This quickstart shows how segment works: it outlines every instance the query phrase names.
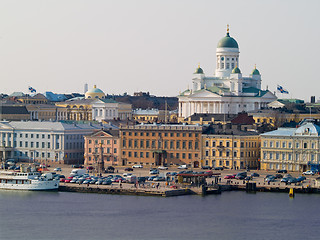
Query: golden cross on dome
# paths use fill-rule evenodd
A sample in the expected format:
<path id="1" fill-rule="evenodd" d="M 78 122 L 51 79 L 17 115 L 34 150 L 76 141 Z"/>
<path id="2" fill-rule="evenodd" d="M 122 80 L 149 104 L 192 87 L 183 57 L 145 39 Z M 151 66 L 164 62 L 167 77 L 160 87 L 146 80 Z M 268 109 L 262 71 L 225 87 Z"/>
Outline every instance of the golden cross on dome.
<path id="1" fill-rule="evenodd" d="M 227 33 L 229 33 L 229 24 L 227 24 Z"/>

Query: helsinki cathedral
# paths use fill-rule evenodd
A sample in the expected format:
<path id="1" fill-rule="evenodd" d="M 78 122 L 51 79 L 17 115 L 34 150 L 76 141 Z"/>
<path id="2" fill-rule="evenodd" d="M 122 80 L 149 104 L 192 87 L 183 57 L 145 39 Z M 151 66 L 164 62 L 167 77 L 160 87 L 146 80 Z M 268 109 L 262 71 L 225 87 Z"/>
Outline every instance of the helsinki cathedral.
<path id="1" fill-rule="evenodd" d="M 192 88 L 180 93 L 178 97 L 179 101 L 179 118 L 185 118 L 197 113 L 222 114 L 236 114 L 243 111 L 247 112 L 260 109 L 267 106 L 267 104 L 277 99 L 275 95 L 268 90 L 261 90 L 261 75 L 256 66 L 248 77 L 243 76 L 239 67 L 239 47 L 237 41 L 229 35 L 229 27 L 228 26 L 226 35 L 218 43 L 216 51 L 216 68 L 214 76 L 206 76 L 199 65 L 193 75 L 192 82 Z"/>

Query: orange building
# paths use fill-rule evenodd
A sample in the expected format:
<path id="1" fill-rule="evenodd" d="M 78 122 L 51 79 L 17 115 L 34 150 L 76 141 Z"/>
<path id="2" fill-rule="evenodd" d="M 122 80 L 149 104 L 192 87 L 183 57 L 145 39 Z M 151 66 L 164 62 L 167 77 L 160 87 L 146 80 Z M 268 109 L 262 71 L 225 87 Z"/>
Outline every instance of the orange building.
<path id="1" fill-rule="evenodd" d="M 199 166 L 201 150 L 201 139 L 202 127 L 197 125 L 182 125 L 140 124 L 142 125 L 128 126 L 120 126 L 121 150 L 121 164 L 123 165 L 142 164 L 148 166 L 189 164 L 195 167 Z"/>
<path id="2" fill-rule="evenodd" d="M 84 162 L 85 166 L 92 166 L 97 167 L 98 162 L 102 159 L 104 163 L 104 166 L 117 165 L 119 160 L 120 150 L 119 130 L 99 130 L 90 135 L 84 137 L 85 141 L 84 158 L 85 158 Z"/>

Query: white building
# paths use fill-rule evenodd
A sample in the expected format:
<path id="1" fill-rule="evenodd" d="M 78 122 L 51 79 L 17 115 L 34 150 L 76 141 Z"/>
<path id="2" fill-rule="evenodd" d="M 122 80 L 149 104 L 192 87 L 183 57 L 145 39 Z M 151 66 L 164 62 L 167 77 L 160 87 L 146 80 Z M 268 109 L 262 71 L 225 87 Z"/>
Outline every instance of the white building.
<path id="1" fill-rule="evenodd" d="M 248 77 L 243 76 L 239 68 L 239 48 L 238 44 L 234 38 L 230 37 L 229 32 L 228 28 L 226 36 L 219 41 L 216 52 L 216 68 L 215 75 L 211 77 L 205 75 L 203 71 L 199 66 L 193 76 L 191 89 L 187 89 L 178 96 L 179 100 L 179 118 L 185 118 L 194 114 L 195 113 L 225 113 L 236 114 L 243 111 L 253 111 L 267 106 L 267 104 L 277 99 L 276 96 L 269 91 L 261 89 L 261 75 L 256 66 Z"/>
<path id="2" fill-rule="evenodd" d="M 18 160 L 46 162 L 49 161 L 71 163 L 82 162 L 84 158 L 84 136 L 102 128 L 112 128 L 109 125 L 105 126 L 98 124 L 83 124 L 73 123 L 71 124 L 59 122 L 44 122 L 30 121 L 26 122 L 22 121 L 14 121 L 10 122 L 0 122 L 0 160 L 4 160 L 9 158 L 13 158 Z"/>
<path id="3" fill-rule="evenodd" d="M 92 102 L 92 119 L 100 122 L 104 120 L 111 120 L 115 119 L 124 120 L 132 119 L 132 105 L 130 104 L 118 102 L 112 99 L 98 99 Z"/>

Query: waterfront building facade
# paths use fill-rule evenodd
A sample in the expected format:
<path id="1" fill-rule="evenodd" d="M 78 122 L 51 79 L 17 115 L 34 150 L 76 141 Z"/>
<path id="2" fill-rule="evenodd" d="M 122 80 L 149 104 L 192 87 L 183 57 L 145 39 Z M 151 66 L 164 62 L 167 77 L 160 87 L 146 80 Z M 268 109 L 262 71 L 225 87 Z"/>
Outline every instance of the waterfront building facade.
<path id="1" fill-rule="evenodd" d="M 202 135 L 202 165 L 213 167 L 223 167 L 229 169 L 259 169 L 260 147 L 260 138 L 258 133 L 251 131 L 240 131 L 236 129 L 220 129 L 216 128 L 215 133 L 211 134 L 212 133 Z M 223 126 L 224 128 L 227 126 Z"/>
<path id="2" fill-rule="evenodd" d="M 118 165 L 118 162 L 120 154 L 120 147 L 119 130 L 100 130 L 96 131 L 91 134 L 84 137 L 85 146 L 84 147 L 84 162 L 85 166 L 93 166 L 96 168 L 99 161 L 103 161 L 105 166 Z"/>
<path id="3" fill-rule="evenodd" d="M 158 124 L 139 124 L 141 125 L 129 126 L 120 126 L 121 152 L 121 157 L 122 165 L 141 164 L 148 166 L 172 165 L 189 164 L 193 167 L 197 167 L 200 165 L 201 143 L 201 139 L 202 127 L 197 125 L 180 125 Z"/>
<path id="4" fill-rule="evenodd" d="M 71 124 L 59 122 L 46 122 L 30 121 L 26 122 L 20 121 L 4 122 L 0 122 L 0 159 L 5 160 L 11 158 L 21 161 L 30 161 L 47 162 L 49 161 L 63 163 L 82 163 L 84 158 L 84 136 L 90 134 L 94 131 L 102 128 L 104 126 L 91 124 L 83 124 L 73 123 Z"/>
<path id="5" fill-rule="evenodd" d="M 278 128 L 277 130 L 262 134 L 261 135 L 261 169 L 266 170 L 279 170 L 284 169 L 291 171 L 301 172 L 311 168 L 319 169 L 320 154 L 319 149 L 320 135 L 319 137 L 320 128 L 314 120 L 309 119 L 304 121 L 299 128 Z"/>
<path id="6" fill-rule="evenodd" d="M 239 68 L 239 47 L 237 41 L 230 36 L 228 28 L 226 36 L 219 41 L 216 52 L 216 68 L 215 75 L 211 77 L 206 76 L 200 66 L 198 67 L 193 75 L 192 83 L 192 87 L 179 94 L 179 119 L 187 118 L 195 113 L 205 113 L 236 114 L 243 111 L 253 111 L 267 106 L 267 104 L 277 99 L 275 95 L 268 90 L 261 90 L 261 74 L 255 66 L 252 72 L 247 78 L 243 76 Z"/>

